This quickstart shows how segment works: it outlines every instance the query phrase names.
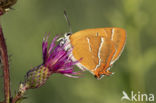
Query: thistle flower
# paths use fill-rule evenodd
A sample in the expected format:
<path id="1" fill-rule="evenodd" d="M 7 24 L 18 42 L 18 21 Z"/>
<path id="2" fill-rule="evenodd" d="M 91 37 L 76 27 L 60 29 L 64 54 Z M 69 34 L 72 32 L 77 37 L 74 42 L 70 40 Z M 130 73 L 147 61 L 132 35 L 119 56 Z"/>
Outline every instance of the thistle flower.
<path id="1" fill-rule="evenodd" d="M 61 45 L 59 44 L 55 44 L 58 37 L 57 35 L 52 41 L 49 48 L 48 47 L 48 37 L 50 36 L 48 36 L 43 39 L 42 47 L 43 59 L 43 64 L 39 65 L 40 66 L 35 67 L 27 72 L 26 78 L 24 84 L 22 84 L 22 88 L 21 90 L 25 91 L 25 89 L 36 88 L 37 88 L 43 85 L 50 76 L 54 73 L 59 73 L 69 77 L 78 78 L 78 76 L 79 72 L 74 72 L 73 67 L 77 62 L 78 61 L 74 62 L 72 61 L 70 55 L 72 51 L 73 50 L 67 50 L 63 49 L 68 45 L 66 44 Z"/>

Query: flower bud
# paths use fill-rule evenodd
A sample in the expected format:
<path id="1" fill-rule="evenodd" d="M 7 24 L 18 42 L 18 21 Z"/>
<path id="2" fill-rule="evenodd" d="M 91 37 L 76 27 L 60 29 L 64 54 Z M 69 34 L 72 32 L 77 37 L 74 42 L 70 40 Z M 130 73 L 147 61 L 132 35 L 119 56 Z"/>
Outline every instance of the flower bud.
<path id="1" fill-rule="evenodd" d="M 38 66 L 34 68 L 29 71 L 28 72 L 26 76 L 25 84 L 27 87 L 27 89 L 32 88 L 37 88 L 43 85 L 49 77 L 51 73 L 48 68 L 42 65 Z"/>

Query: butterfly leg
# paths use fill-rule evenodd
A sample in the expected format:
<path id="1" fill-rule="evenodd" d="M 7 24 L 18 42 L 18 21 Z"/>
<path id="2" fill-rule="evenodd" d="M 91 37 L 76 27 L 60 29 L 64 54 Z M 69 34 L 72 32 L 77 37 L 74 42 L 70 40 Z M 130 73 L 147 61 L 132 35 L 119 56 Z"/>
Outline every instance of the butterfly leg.
<path id="1" fill-rule="evenodd" d="M 108 57 L 106 65 L 105 65 L 103 70 L 102 73 L 103 75 L 107 75 L 108 76 L 112 74 L 113 73 L 109 71 L 111 66 L 112 66 L 111 61 L 116 51 L 115 48 L 114 48 L 113 48 L 111 53 Z M 114 45 L 112 46 L 114 47 Z"/>
<path id="2" fill-rule="evenodd" d="M 112 74 L 112 71 L 111 73 L 108 69 L 107 71 L 103 71 L 102 73 L 103 75 L 107 75 L 108 76 Z"/>

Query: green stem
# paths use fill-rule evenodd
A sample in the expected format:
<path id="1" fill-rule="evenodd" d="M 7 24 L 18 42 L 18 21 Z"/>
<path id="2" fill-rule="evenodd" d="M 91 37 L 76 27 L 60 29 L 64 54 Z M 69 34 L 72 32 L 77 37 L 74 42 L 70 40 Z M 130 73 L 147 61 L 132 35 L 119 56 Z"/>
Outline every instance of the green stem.
<path id="1" fill-rule="evenodd" d="M 27 97 L 24 97 L 24 95 L 27 89 L 27 85 L 24 85 L 22 82 L 19 87 L 19 89 L 16 95 L 15 96 L 14 98 L 13 96 L 11 103 L 19 103 L 24 99 Z"/>

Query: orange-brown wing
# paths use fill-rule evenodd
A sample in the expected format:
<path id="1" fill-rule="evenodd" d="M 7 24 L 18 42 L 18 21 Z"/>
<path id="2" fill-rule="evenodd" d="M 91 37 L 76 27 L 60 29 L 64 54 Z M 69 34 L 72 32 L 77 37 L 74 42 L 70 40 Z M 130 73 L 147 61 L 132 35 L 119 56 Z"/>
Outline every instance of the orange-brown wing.
<path id="1" fill-rule="evenodd" d="M 77 32 L 71 35 L 70 39 L 73 40 L 77 41 L 76 40 L 80 41 L 79 40 L 81 41 L 81 38 L 87 37 L 92 35 L 93 36 L 97 35 L 101 37 L 102 36 L 105 38 L 109 39 L 107 40 L 112 40 L 115 46 L 116 52 L 112 59 L 111 64 L 112 64 L 118 59 L 124 48 L 124 47 L 126 40 L 126 31 L 124 29 L 120 28 L 97 28 L 93 29 L 88 29 Z"/>
<path id="2" fill-rule="evenodd" d="M 122 52 L 124 48 L 126 41 L 126 31 L 124 29 L 118 28 L 112 28 L 112 34 L 111 39 L 114 43 L 116 50 L 116 52 L 112 59 L 111 64 L 112 64 L 118 59 Z"/>
<path id="3" fill-rule="evenodd" d="M 94 71 L 98 68 L 99 68 L 102 63 L 100 62 L 103 62 L 103 64 L 106 64 L 107 60 L 104 58 L 108 58 L 109 54 L 110 51 L 106 49 L 109 49 L 110 42 L 106 44 L 108 34 L 106 32 L 103 28 L 99 28 L 97 29 L 93 29 L 83 30 L 75 33 L 70 36 L 70 42 L 73 47 L 74 47 L 72 53 L 75 59 L 78 60 L 82 58 L 82 60 L 80 62 L 82 66 L 90 71 L 94 74 Z M 110 41 L 110 38 L 109 40 Z M 104 50 L 105 49 L 107 50 Z"/>
<path id="4" fill-rule="evenodd" d="M 90 72 L 99 77 L 103 74 L 109 74 L 106 72 L 107 70 L 114 61 L 118 59 L 124 47 L 125 42 L 126 38 L 126 34 L 124 30 L 119 28 L 97 28 L 95 29 L 89 29 L 80 31 L 73 34 L 69 37 L 70 42 L 73 47 L 74 47 L 72 52 L 73 56 L 76 60 L 83 59 L 80 61 L 80 65 L 85 68 L 89 70 Z"/>
<path id="5" fill-rule="evenodd" d="M 80 60 L 80 64 L 77 65 L 80 66 L 81 66 L 93 73 L 92 71 L 96 66 L 98 63 L 98 49 L 101 42 L 100 37 L 96 37 L 90 36 L 91 37 L 86 37 L 72 38 L 71 37 L 70 42 L 73 47 L 72 53 L 73 57 L 77 60 Z M 82 59 L 82 60 L 79 59 L 83 58 Z M 92 39 L 93 38 L 95 39 Z"/>

